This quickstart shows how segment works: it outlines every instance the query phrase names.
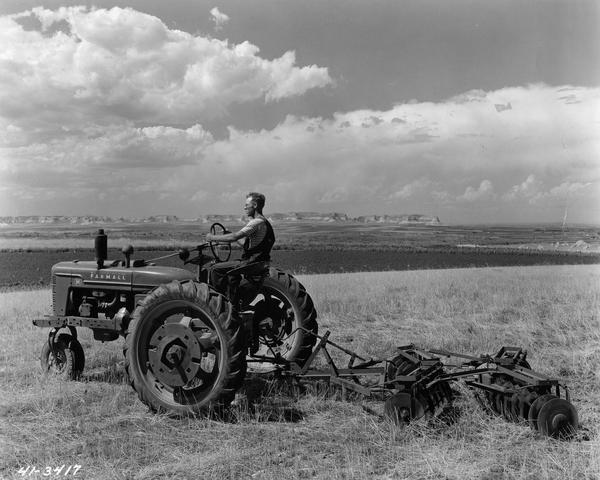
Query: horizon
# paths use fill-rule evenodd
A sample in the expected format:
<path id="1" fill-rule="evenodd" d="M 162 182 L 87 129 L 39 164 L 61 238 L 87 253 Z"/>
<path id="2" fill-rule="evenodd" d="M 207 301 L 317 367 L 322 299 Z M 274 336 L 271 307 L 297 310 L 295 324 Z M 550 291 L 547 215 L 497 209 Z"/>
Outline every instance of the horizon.
<path id="1" fill-rule="evenodd" d="M 419 224 L 423 226 L 453 226 L 460 227 L 462 226 L 471 228 L 480 226 L 482 227 L 491 226 L 496 227 L 505 226 L 510 227 L 563 226 L 566 230 L 569 226 L 574 227 L 600 228 L 600 222 L 576 222 L 550 221 L 528 222 L 491 222 L 485 223 L 479 222 L 469 223 L 465 222 L 461 223 L 443 221 L 438 215 L 427 215 L 416 213 L 403 213 L 399 214 L 383 213 L 373 213 L 361 215 L 353 215 L 343 212 L 288 211 L 286 212 L 271 212 L 263 215 L 268 218 L 272 215 L 282 215 L 296 213 L 312 213 L 325 216 L 333 214 L 347 215 L 349 219 L 348 223 L 361 217 L 381 217 L 386 216 L 390 217 L 411 216 L 435 217 L 439 219 L 439 224 L 432 225 L 428 223 L 412 222 L 408 222 L 401 225 Z M 142 220 L 154 217 L 176 217 L 178 222 L 194 222 L 207 217 L 216 216 L 242 218 L 245 214 L 227 213 L 216 213 L 202 213 L 191 217 L 170 213 L 155 213 L 150 215 L 134 217 L 135 216 L 116 216 L 91 214 L 73 215 L 40 215 L 36 214 L 28 215 L 0 215 L 0 218 L 35 217 L 64 217 L 68 218 L 73 217 L 81 218 L 90 217 L 107 217 L 113 220 L 117 220 L 122 217 L 125 220 Z M 294 222 L 311 221 L 307 219 L 294 220 Z M 12 224 L 0 224 L 0 228 L 6 228 L 6 226 Z M 98 225 L 100 222 L 90 222 L 90 225 Z"/>
<path id="2" fill-rule="evenodd" d="M 562 223 L 566 210 L 572 223 L 600 224 L 600 29 L 600 3 L 593 0 L 508 0 L 501 2 L 422 0 L 418 2 L 292 1 L 181 0 L 168 4 L 155 0 L 7 0 L 0 4 L 0 39 L 2 47 L 0 79 L 0 216 L 29 216 L 48 209 L 74 215 L 148 217 L 156 210 L 181 212 L 177 216 L 192 217 L 207 204 L 214 211 L 238 211 L 248 191 L 263 192 L 272 211 L 351 211 L 354 217 L 378 211 L 418 211 L 453 224 L 497 224 Z"/>

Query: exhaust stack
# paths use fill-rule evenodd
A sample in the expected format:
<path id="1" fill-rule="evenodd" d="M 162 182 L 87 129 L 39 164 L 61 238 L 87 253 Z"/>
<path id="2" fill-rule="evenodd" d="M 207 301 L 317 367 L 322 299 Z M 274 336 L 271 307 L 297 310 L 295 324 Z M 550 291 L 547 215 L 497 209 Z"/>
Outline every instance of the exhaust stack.
<path id="1" fill-rule="evenodd" d="M 107 236 L 103 229 L 99 229 L 97 234 L 95 238 L 95 250 L 97 265 L 98 270 L 104 268 L 104 262 L 107 258 Z"/>

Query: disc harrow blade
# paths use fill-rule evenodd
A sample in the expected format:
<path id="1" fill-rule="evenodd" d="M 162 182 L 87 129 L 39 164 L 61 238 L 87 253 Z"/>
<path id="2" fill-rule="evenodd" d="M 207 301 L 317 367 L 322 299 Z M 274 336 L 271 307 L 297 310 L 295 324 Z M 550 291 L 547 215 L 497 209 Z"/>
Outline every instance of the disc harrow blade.
<path id="1" fill-rule="evenodd" d="M 528 392 L 520 397 L 519 410 L 519 419 L 522 420 L 528 421 L 528 417 L 530 408 L 533 402 L 537 399 L 538 395 L 536 392 Z"/>
<path id="2" fill-rule="evenodd" d="M 508 395 L 504 395 L 503 398 L 503 404 L 502 409 L 503 407 L 502 413 L 504 418 L 508 421 L 513 421 L 514 419 L 512 412 L 512 396 Z"/>
<path id="3" fill-rule="evenodd" d="M 400 425 L 409 423 L 410 421 L 418 419 L 425 415 L 427 408 L 426 402 L 422 398 L 414 396 L 408 393 L 404 393 L 400 392 L 393 395 L 387 399 L 384 405 L 384 414 L 395 423 Z"/>
<path id="4" fill-rule="evenodd" d="M 543 405 L 548 401 L 557 397 L 551 394 L 545 394 L 538 397 L 531 405 L 528 414 L 528 421 L 531 428 L 538 431 L 538 419 L 539 413 Z"/>
<path id="5" fill-rule="evenodd" d="M 396 393 L 386 400 L 384 407 L 384 411 L 385 415 L 397 424 L 405 424 L 418 419 L 426 415 L 436 416 L 452 399 L 452 391 L 447 382 L 443 381 L 437 383 L 428 389 L 424 389 L 415 394 L 404 392 Z"/>
<path id="6" fill-rule="evenodd" d="M 496 393 L 494 397 L 495 405 L 494 411 L 499 415 L 503 415 L 503 394 L 499 393 Z"/>
<path id="7" fill-rule="evenodd" d="M 538 429 L 541 434 L 556 438 L 566 439 L 570 438 L 576 433 L 578 426 L 578 416 L 575 408 L 570 402 L 562 398 L 552 398 L 545 402 L 541 407 L 538 414 L 537 421 Z"/>

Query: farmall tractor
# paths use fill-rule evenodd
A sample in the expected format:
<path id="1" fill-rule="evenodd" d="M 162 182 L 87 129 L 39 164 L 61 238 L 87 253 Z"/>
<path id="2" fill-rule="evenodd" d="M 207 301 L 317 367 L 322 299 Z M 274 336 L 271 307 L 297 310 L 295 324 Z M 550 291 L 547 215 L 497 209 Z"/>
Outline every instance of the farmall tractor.
<path id="1" fill-rule="evenodd" d="M 245 378 L 248 363 L 270 366 L 276 377 L 298 381 L 324 381 L 342 388 L 343 397 L 348 390 L 384 402 L 383 414 L 398 424 L 442 413 L 458 393 L 453 384 L 461 380 L 487 410 L 510 421 L 526 424 L 543 435 L 559 438 L 573 438 L 579 426 L 577 411 L 570 401 L 569 389 L 560 380 L 530 369 L 526 351 L 519 347 L 503 346 L 494 354 L 472 355 L 420 348 L 411 344 L 398 347 L 391 359 L 366 358 L 333 342 L 328 331 L 319 336 L 313 301 L 303 286 L 291 275 L 263 262 L 244 264 L 231 270 L 228 292 L 220 293 L 209 283 L 209 268 L 212 263 L 227 260 L 232 252 L 230 246 L 224 250 L 213 242 L 196 246 L 194 256 L 186 249 L 151 260 L 131 259 L 133 247 L 123 247 L 124 260 L 107 260 L 106 236 L 101 232 L 96 238 L 96 261 L 69 261 L 56 264 L 52 269 L 53 314 L 32 322 L 39 327 L 51 327 L 48 340 L 43 346 L 41 360 L 43 370 L 74 379 L 84 370 L 84 353 L 77 336 L 77 327 L 92 328 L 95 340 L 112 341 L 124 336 L 125 367 L 131 384 L 140 398 L 151 410 L 179 416 L 204 414 L 210 411 L 221 411 L 230 404 Z M 196 275 L 187 269 L 157 265 L 153 262 L 177 255 L 184 263 L 197 265 Z M 320 353 L 326 368 L 313 368 L 315 358 Z M 212 224 L 210 233 L 225 232 L 222 224 Z M 348 358 L 345 366 L 338 365 L 340 356 Z"/>
<path id="2" fill-rule="evenodd" d="M 241 266 L 230 272 L 229 296 L 219 293 L 209 284 L 208 265 L 229 259 L 231 248 L 210 242 L 195 247 L 193 257 L 187 249 L 152 260 L 132 259 L 133 246 L 123 248 L 124 260 L 107 260 L 107 237 L 101 229 L 95 239 L 96 261 L 67 261 L 54 264 L 51 272 L 53 315 L 33 321 L 37 327 L 51 327 L 48 341 L 44 344 L 41 355 L 42 369 L 71 378 L 77 378 L 84 369 L 85 355 L 77 336 L 77 327 L 92 328 L 95 341 L 114 341 L 123 335 L 125 364 L 129 380 L 141 400 L 154 411 L 183 415 L 201 413 L 228 405 L 244 380 L 248 362 L 280 364 L 290 362 L 302 365 L 310 355 L 316 340 L 317 324 L 313 302 L 303 286 L 290 274 L 269 266 L 264 262 L 256 262 Z M 156 265 L 156 261 L 177 255 L 184 263 L 197 265 L 196 275 L 188 269 Z M 217 223 L 211 226 L 211 233 L 223 233 L 226 228 Z"/>

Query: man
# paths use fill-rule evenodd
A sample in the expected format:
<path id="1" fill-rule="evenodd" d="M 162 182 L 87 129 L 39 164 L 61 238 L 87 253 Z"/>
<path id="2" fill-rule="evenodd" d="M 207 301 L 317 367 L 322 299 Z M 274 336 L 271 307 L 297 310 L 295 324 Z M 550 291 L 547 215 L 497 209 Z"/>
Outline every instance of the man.
<path id="1" fill-rule="evenodd" d="M 243 247 L 243 253 L 240 260 L 217 263 L 210 268 L 210 280 L 213 287 L 221 293 L 226 293 L 231 297 L 231 292 L 226 292 L 231 282 L 228 282 L 228 273 L 234 269 L 238 272 L 235 276 L 239 279 L 239 274 L 243 273 L 243 267 L 251 264 L 256 265 L 257 269 L 267 267 L 270 260 L 270 252 L 275 240 L 274 232 L 268 220 L 264 217 L 262 212 L 265 204 L 265 196 L 257 192 L 250 192 L 246 198 L 244 210 L 249 220 L 247 224 L 237 232 L 226 232 L 220 235 L 207 233 L 206 240 L 221 243 L 239 242 Z"/>

